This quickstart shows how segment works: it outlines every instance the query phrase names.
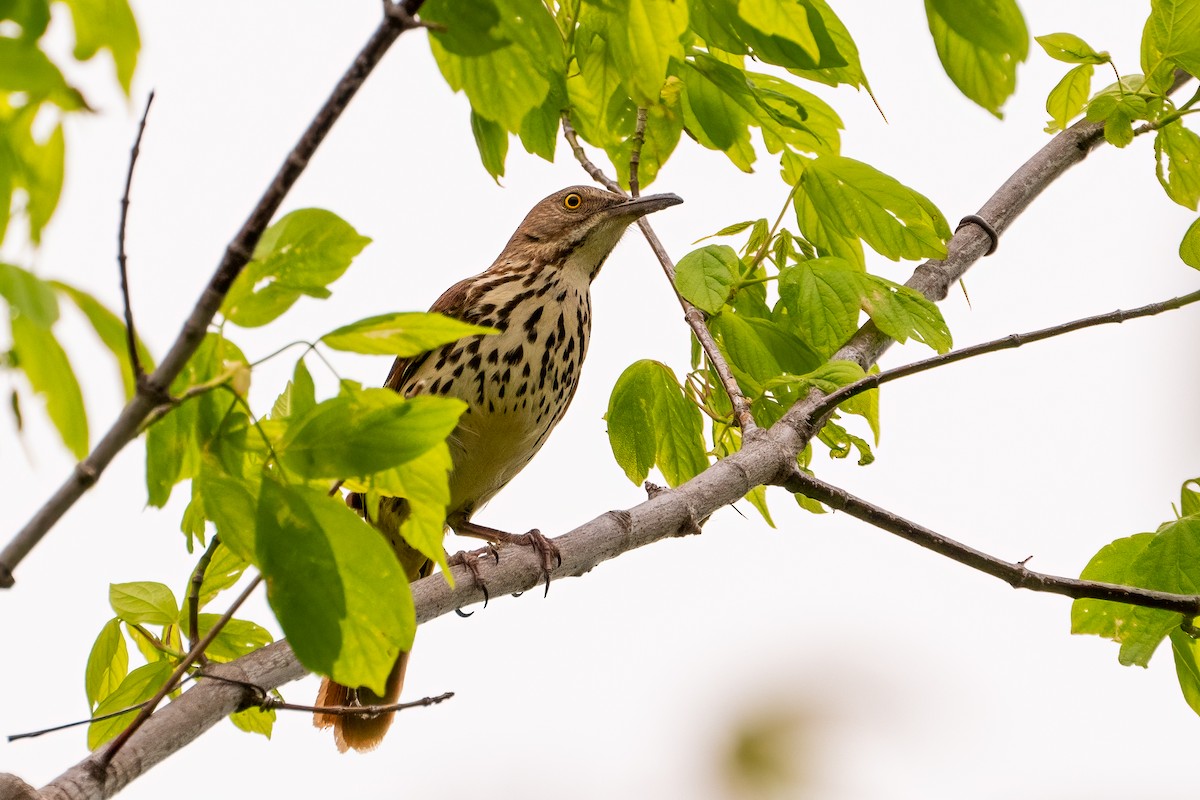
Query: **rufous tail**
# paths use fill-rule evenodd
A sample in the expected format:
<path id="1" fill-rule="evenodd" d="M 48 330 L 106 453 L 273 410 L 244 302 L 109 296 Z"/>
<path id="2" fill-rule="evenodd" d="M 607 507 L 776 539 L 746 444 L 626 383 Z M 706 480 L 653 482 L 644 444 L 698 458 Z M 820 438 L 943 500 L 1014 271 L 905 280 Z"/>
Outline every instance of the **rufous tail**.
<path id="1" fill-rule="evenodd" d="M 333 726 L 336 746 L 343 753 L 350 749 L 361 752 L 373 750 L 381 743 L 395 716 L 395 711 L 368 716 L 315 713 L 313 721 L 315 726 L 322 729 Z M 345 706 L 365 706 L 388 705 L 397 703 L 400 695 L 409 656 L 409 652 L 401 652 L 388 678 L 384 695 L 378 695 L 366 688 L 349 688 L 324 677 L 315 703 L 316 707 Z"/>

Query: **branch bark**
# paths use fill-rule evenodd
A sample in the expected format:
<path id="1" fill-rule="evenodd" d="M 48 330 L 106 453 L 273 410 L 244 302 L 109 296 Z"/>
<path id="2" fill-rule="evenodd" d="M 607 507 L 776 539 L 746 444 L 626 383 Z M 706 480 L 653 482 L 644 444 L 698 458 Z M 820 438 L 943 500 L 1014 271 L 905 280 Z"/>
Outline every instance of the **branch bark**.
<path id="1" fill-rule="evenodd" d="M 294 146 L 234 239 L 230 242 L 221 261 L 172 346 L 155 371 L 138 384 L 137 392 L 86 459 L 78 464 L 72 474 L 0 552 L 0 588 L 10 588 L 14 582 L 13 571 L 83 493 L 92 486 L 115 456 L 137 436 L 143 423 L 159 407 L 170 401 L 169 387 L 202 342 L 207 329 L 232 284 L 250 259 L 261 235 L 314 154 L 355 94 L 393 43 L 405 31 L 421 25 L 413 18 L 425 0 L 404 0 L 396 5 L 385 1 L 383 19 Z"/>
<path id="2" fill-rule="evenodd" d="M 550 573 L 555 580 L 583 575 L 610 558 L 661 540 L 696 532 L 698 522 L 762 484 L 795 486 L 796 457 L 820 425 L 808 416 L 818 413 L 823 396 L 814 392 L 796 405 L 770 430 L 745 442 L 743 448 L 676 489 L 657 492 L 648 500 L 628 510 L 610 511 L 554 540 L 562 554 L 562 564 Z M 256 701 L 261 693 L 233 682 L 202 681 L 152 716 L 103 770 L 92 755 L 41 790 L 39 797 L 60 800 L 107 798 L 229 714 Z M 1103 141 L 1101 126 L 1080 122 L 1055 138 L 1020 168 L 979 212 L 1001 232 L 1051 183 Z M 947 260 L 922 263 L 907 284 L 938 300 L 992 244 L 987 233 L 975 226 L 965 226 L 952 239 Z M 212 668 L 218 675 L 269 690 L 306 674 L 285 642 L 278 642 L 239 660 Z M 485 599 L 465 566 L 454 568 L 455 590 L 436 574 L 412 585 L 418 624 Z M 498 563 L 481 557 L 478 567 L 493 596 L 523 592 L 538 586 L 543 576 L 541 559 L 525 548 L 505 548 Z M 1200 609 L 1200 598 L 1097 584 L 1086 589 L 1098 592 L 1121 591 L 1120 595 L 1086 594 L 1173 609 Z M 835 356 L 869 366 L 890 342 L 868 323 Z M 1052 578 L 1017 566 L 1022 587 L 1054 592 Z M 850 509 L 849 495 L 831 486 L 826 496 Z M 0 785 L 24 786 L 10 776 L 0 775 Z M 901 520 L 897 526 L 909 531 L 923 529 Z M 929 530 L 930 541 L 950 541 Z M 1007 563 L 979 553 L 982 558 L 1013 568 Z M 810 482 L 804 491 L 817 491 Z"/>

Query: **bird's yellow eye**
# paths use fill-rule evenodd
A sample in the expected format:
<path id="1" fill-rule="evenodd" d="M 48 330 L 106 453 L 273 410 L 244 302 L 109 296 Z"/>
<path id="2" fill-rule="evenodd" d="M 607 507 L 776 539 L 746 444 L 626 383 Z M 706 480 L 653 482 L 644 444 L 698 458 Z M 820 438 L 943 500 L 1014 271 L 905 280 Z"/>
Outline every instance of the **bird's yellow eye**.
<path id="1" fill-rule="evenodd" d="M 581 196 L 577 193 L 569 193 L 564 199 L 564 205 L 567 210 L 575 210 L 579 208 L 582 202 Z"/>

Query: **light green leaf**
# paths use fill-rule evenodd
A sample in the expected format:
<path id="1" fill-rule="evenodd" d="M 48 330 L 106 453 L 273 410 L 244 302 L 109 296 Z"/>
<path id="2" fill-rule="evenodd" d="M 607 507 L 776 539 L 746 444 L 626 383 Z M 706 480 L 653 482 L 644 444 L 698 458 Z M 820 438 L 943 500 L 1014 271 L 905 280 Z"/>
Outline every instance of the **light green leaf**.
<path id="1" fill-rule="evenodd" d="M 53 284 L 42 280 L 26 270 L 10 264 L 0 263 L 0 294 L 18 314 L 26 318 L 39 327 L 49 328 L 58 320 L 59 308 L 53 289 Z"/>
<path id="2" fill-rule="evenodd" d="M 247 560 L 237 554 L 221 541 L 217 547 L 205 571 L 198 595 L 198 608 L 203 608 L 221 592 L 235 585 L 249 565 Z"/>
<path id="3" fill-rule="evenodd" d="M 65 110 L 78 110 L 87 106 L 79 92 L 69 86 L 60 71 L 34 41 L 0 37 L 0 92 L 21 92 L 28 96 L 31 108 L 35 108 L 43 100 L 49 100 Z"/>
<path id="4" fill-rule="evenodd" d="M 373 478 L 371 487 L 387 496 L 405 498 L 408 512 L 400 528 L 401 537 L 416 550 L 442 567 L 444 573 L 448 576 L 445 548 L 442 543 L 445 535 L 446 508 L 451 500 L 448 481 L 448 476 L 453 467 L 449 447 L 446 442 L 441 442 L 415 458 L 394 468 L 380 473 Z"/>
<path id="5" fill-rule="evenodd" d="M 873 275 L 866 275 L 865 291 L 862 301 L 863 308 L 882 332 L 899 342 L 903 343 L 910 337 L 927 345 L 940 353 L 948 352 L 952 346 L 952 337 L 938 307 L 913 289 Z"/>
<path id="6" fill-rule="evenodd" d="M 497 329 L 469 324 L 437 313 L 402 312 L 369 317 L 342 327 L 321 337 L 320 341 L 335 349 L 368 354 L 391 355 L 408 358 L 467 337 L 497 333 Z"/>
<path id="7" fill-rule="evenodd" d="M 637 105 L 649 107 L 657 103 L 667 75 L 668 65 L 671 59 L 683 61 L 684 51 L 680 38 L 687 31 L 688 5 L 681 0 L 613 0 L 612 6 L 615 12 L 606 16 L 610 23 L 607 36 L 615 63 L 624 76 L 623 84 Z"/>
<path id="8" fill-rule="evenodd" d="M 82 61 L 88 60 L 100 49 L 108 49 L 112 55 L 118 79 L 125 93 L 129 94 L 140 47 L 140 38 L 135 18 L 126 0 L 66 0 L 74 21 L 75 31 L 75 57 Z"/>
<path id="9" fill-rule="evenodd" d="M 1093 68 L 1089 63 L 1071 69 L 1050 92 L 1046 102 L 1046 109 L 1052 118 L 1045 131 L 1049 133 L 1065 129 L 1075 117 L 1083 111 L 1089 97 Z"/>
<path id="10" fill-rule="evenodd" d="M 682 98 L 682 114 L 685 127 L 703 147 L 724 152 L 733 163 L 744 172 L 751 172 L 756 156 L 749 134 L 749 117 L 738 103 L 700 71 L 687 63 L 680 74 L 684 76 L 685 88 Z"/>
<path id="11" fill-rule="evenodd" d="M 827 357 L 837 350 L 857 329 L 860 309 L 860 299 L 863 293 L 863 273 L 843 259 L 828 257 L 804 261 L 780 271 L 778 284 L 781 302 L 786 312 L 786 326 L 807 342 L 811 343 L 821 356 Z"/>
<path id="12" fill-rule="evenodd" d="M 709 245 L 686 254 L 676 265 L 675 284 L 680 293 L 692 304 L 711 314 L 719 312 L 728 298 L 740 272 L 740 261 L 734 249 L 726 245 Z"/>
<path id="13" fill-rule="evenodd" d="M 222 313 L 232 322 L 243 327 L 257 327 L 270 322 L 285 312 L 303 295 L 319 298 L 329 297 L 328 285 L 342 276 L 352 261 L 371 240 L 358 234 L 351 226 L 334 213 L 320 209 L 301 209 L 287 214 L 266 230 L 255 249 L 253 259 L 234 282 L 222 305 Z"/>
<path id="14" fill-rule="evenodd" d="M 945 243 L 951 234 L 948 224 L 940 212 L 927 198 L 867 164 L 839 156 L 823 155 L 807 163 L 800 181 L 822 221 L 844 236 L 861 238 L 882 255 L 892 260 L 907 259 L 940 258 L 946 255 Z"/>
<path id="15" fill-rule="evenodd" d="M 857 87 L 864 87 L 870 91 L 865 73 L 862 67 L 857 47 L 847 28 L 836 15 L 825 0 L 806 0 L 806 5 L 818 14 L 825 33 L 838 57 L 845 64 L 833 65 L 833 60 L 827 55 L 823 57 L 826 65 L 811 69 L 790 68 L 793 74 L 831 86 L 847 84 Z"/>
<path id="16" fill-rule="evenodd" d="M 34 391 L 44 399 L 47 412 L 69 451 L 79 460 L 87 455 L 89 444 L 88 425 L 80 386 L 64 351 L 50 330 L 39 326 L 27 316 L 14 316 L 11 320 L 12 341 L 18 364 L 25 373 Z"/>
<path id="17" fill-rule="evenodd" d="M 813 63 L 820 60 L 821 49 L 809 20 L 809 10 L 806 4 L 792 0 L 742 0 L 737 5 L 738 16 L 746 23 L 762 33 L 781 38 L 792 44 L 799 46 Z"/>
<path id="18" fill-rule="evenodd" d="M 128 674 L 128 649 L 121 631 L 119 619 L 114 618 L 108 621 L 101 630 L 89 654 L 85 674 L 85 689 L 90 708 L 94 708 L 117 688 Z"/>
<path id="19" fill-rule="evenodd" d="M 246 732 L 260 734 L 270 739 L 274 724 L 276 720 L 276 711 L 272 709 L 264 710 L 260 708 L 252 707 L 231 714 L 229 720 L 238 728 Z"/>
<path id="20" fill-rule="evenodd" d="M 65 145 L 62 124 L 55 126 L 44 142 L 36 142 L 31 133 L 14 140 L 13 144 L 22 143 L 16 157 L 22 166 L 20 183 L 24 185 L 28 198 L 26 210 L 29 226 L 30 237 L 34 244 L 40 243 L 42 231 L 52 216 L 60 198 L 64 176 Z"/>
<path id="21" fill-rule="evenodd" d="M 259 649 L 272 642 L 273 638 L 269 631 L 250 621 L 231 618 L 220 630 L 205 652 L 206 657 L 218 662 L 227 662 Z M 214 624 L 223 615 L 200 613 L 197 619 L 198 634 L 200 638 L 206 637 Z"/>
<path id="22" fill-rule="evenodd" d="M 683 119 L 680 99 L 683 83 L 673 76 L 669 76 L 663 86 L 660 101 L 647 109 L 646 122 L 639 157 L 639 184 L 642 190 L 654 182 L 660 169 L 674 151 L 680 140 L 683 128 Z M 635 140 L 631 136 L 608 154 L 615 165 L 618 182 L 628 188 L 630 177 L 630 164 Z"/>
<path id="23" fill-rule="evenodd" d="M 194 482 L 204 500 L 204 515 L 214 523 L 223 545 L 243 561 L 253 561 L 256 552 L 255 535 L 258 502 L 257 487 L 245 481 L 232 478 L 213 470 L 205 468 L 195 477 Z"/>
<path id="24" fill-rule="evenodd" d="M 1200 136 L 1183 126 L 1180 120 L 1158 129 L 1155 140 L 1156 172 L 1159 181 L 1170 198 L 1177 203 L 1194 211 L 1200 199 Z"/>
<path id="25" fill-rule="evenodd" d="M 1179 516 L 1185 516 L 1200 515 L 1200 478 L 1194 478 L 1185 481 L 1181 487 L 1181 502 Z"/>
<path id="26" fill-rule="evenodd" d="M 1190 225 L 1181 242 L 1179 250 L 1179 254 L 1184 263 L 1196 269 L 1200 269 L 1200 218 Z"/>
<path id="27" fill-rule="evenodd" d="M 1063 32 L 1034 37 L 1038 43 L 1051 58 L 1062 62 L 1085 65 L 1096 65 L 1110 62 L 1111 58 L 1108 52 L 1097 52 L 1081 38 L 1073 34 Z"/>
<path id="28" fill-rule="evenodd" d="M 367 389 L 329 399 L 318 404 L 301 418 L 292 422 L 277 452 L 285 469 L 308 479 L 336 479 L 365 476 L 400 465 L 420 455 L 447 438 L 456 425 L 466 406 L 461 400 L 446 397 L 420 396 L 406 399 L 389 389 Z"/>
<path id="29" fill-rule="evenodd" d="M 999 109 L 1016 88 L 1016 66 L 1027 58 L 1029 35 L 1022 15 L 1014 0 L 926 0 L 925 4 L 929 26 L 939 57 L 948 75 L 964 95 L 998 117 L 1002 116 Z"/>
<path id="30" fill-rule="evenodd" d="M 70 299 L 88 320 L 99 338 L 116 360 L 127 399 L 132 397 L 136 387 L 133 378 L 125 324 L 120 318 L 91 295 L 61 282 L 53 281 L 49 284 Z M 140 363 L 144 371 L 149 372 L 154 369 L 154 360 L 139 338 L 137 345 Z"/>
<path id="31" fill-rule="evenodd" d="M 1178 628 L 1170 630 L 1170 637 L 1178 679 L 1185 700 L 1195 713 L 1200 714 L 1200 663 L 1197 659 L 1198 642 Z"/>
<path id="32" fill-rule="evenodd" d="M 173 663 L 162 660 L 149 663 L 130 672 L 118 687 L 94 708 L 93 717 L 98 717 L 127 708 L 133 708 L 128 713 L 91 723 L 88 728 L 88 746 L 92 751 L 112 739 L 133 721 L 138 709 L 133 707 L 150 699 L 166 683 L 173 671 Z"/>
<path id="33" fill-rule="evenodd" d="M 1151 0 L 1151 11 L 1143 32 L 1141 55 L 1142 70 L 1146 77 L 1147 88 L 1154 93 L 1163 93 L 1172 84 L 1175 67 L 1193 75 L 1200 74 L 1200 17 L 1195 0 Z"/>
<path id="34" fill-rule="evenodd" d="M 709 467 L 703 441 L 701 412 L 685 395 L 672 370 L 657 361 L 643 360 L 634 363 L 623 372 L 613 389 L 606 416 L 610 443 L 618 463 L 632 482 L 641 484 L 646 478 L 651 466 L 657 465 L 671 487 L 682 484 Z"/>
<path id="35" fill-rule="evenodd" d="M 472 132 L 484 167 L 493 178 L 499 183 L 498 178 L 504 175 L 505 164 L 508 148 L 508 133 L 498 124 L 472 111 L 470 116 Z"/>
<path id="36" fill-rule="evenodd" d="M 257 560 L 266 580 L 269 601 L 297 657 L 305 666 L 349 686 L 367 686 L 379 694 L 400 651 L 410 649 L 416 625 L 409 584 L 392 550 L 380 534 L 345 506 L 340 498 L 330 498 L 321 490 L 284 484 L 269 475 L 263 479 L 257 518 Z"/>
<path id="37" fill-rule="evenodd" d="M 110 604 L 117 617 L 130 624 L 170 625 L 179 622 L 179 609 L 173 593 L 170 588 L 159 582 L 142 581 L 110 584 L 109 597 Z"/>
<path id="38" fill-rule="evenodd" d="M 844 235 L 832 225 L 825 221 L 802 184 L 794 191 L 793 204 L 799 228 L 809 242 L 816 248 L 819 255 L 839 258 L 854 266 L 860 271 L 865 270 L 865 258 L 861 240 L 856 236 Z M 783 159 L 786 163 L 790 154 L 785 154 Z M 799 173 L 795 180 L 799 181 Z"/>

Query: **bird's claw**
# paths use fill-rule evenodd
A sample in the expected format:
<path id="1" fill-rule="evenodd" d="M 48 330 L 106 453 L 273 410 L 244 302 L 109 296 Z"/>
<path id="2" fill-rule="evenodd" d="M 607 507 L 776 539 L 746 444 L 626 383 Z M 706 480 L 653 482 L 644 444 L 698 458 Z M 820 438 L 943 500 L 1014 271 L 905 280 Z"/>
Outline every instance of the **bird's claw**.
<path id="1" fill-rule="evenodd" d="M 557 545 L 550 539 L 545 536 L 537 529 L 532 529 L 520 537 L 521 543 L 531 547 L 540 556 L 545 588 L 544 597 L 548 595 L 552 570 L 562 564 L 561 552 Z"/>
<path id="2" fill-rule="evenodd" d="M 490 599 L 490 593 L 480 571 L 480 563 L 478 555 L 474 552 L 464 550 L 457 553 L 447 559 L 447 564 L 452 567 L 460 565 L 465 567 L 471 575 L 473 582 L 482 592 L 484 599 L 483 605 L 485 609 Z M 486 550 L 493 555 L 498 563 L 499 558 L 494 546 L 489 544 Z M 473 612 L 469 613 L 456 609 L 460 616 L 470 616 Z"/>

